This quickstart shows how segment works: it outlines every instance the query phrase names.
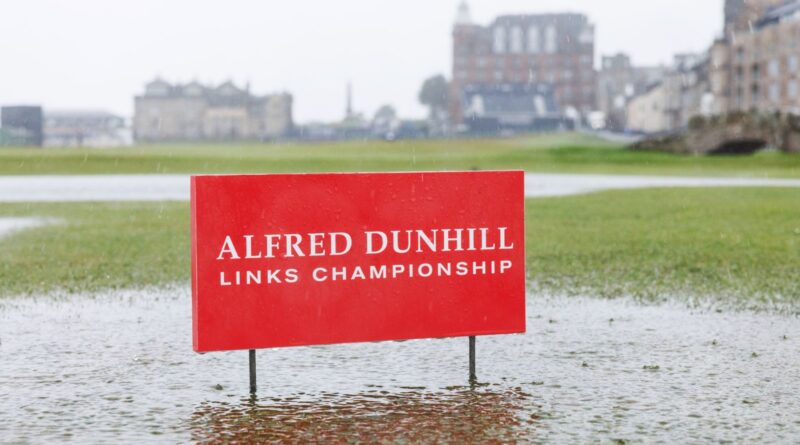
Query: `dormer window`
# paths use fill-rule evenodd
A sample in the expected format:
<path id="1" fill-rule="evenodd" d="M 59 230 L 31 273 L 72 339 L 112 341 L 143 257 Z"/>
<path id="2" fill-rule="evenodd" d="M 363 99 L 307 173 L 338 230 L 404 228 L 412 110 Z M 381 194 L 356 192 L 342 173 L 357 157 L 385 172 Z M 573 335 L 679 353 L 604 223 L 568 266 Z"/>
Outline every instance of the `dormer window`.
<path id="1" fill-rule="evenodd" d="M 150 96 L 164 96 L 168 95 L 169 89 L 169 84 L 160 80 L 156 80 L 146 85 L 145 90 L 145 95 Z"/>
<path id="2" fill-rule="evenodd" d="M 195 97 L 197 96 L 201 96 L 203 91 L 201 86 L 195 83 L 194 83 L 187 85 L 185 89 L 184 90 L 186 95 Z"/>

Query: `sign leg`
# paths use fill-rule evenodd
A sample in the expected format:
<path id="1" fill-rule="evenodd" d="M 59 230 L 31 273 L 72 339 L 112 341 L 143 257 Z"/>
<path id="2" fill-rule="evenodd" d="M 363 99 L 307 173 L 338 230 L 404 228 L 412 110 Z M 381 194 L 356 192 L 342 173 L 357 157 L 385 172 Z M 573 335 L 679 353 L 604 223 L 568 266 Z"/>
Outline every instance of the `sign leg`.
<path id="1" fill-rule="evenodd" d="M 475 336 L 469 336 L 469 382 L 473 383 L 477 382 L 476 369 L 476 354 L 475 350 L 476 338 Z"/>
<path id="2" fill-rule="evenodd" d="M 257 389 L 256 378 L 256 358 L 254 349 L 249 349 L 249 371 L 250 393 L 255 394 Z"/>

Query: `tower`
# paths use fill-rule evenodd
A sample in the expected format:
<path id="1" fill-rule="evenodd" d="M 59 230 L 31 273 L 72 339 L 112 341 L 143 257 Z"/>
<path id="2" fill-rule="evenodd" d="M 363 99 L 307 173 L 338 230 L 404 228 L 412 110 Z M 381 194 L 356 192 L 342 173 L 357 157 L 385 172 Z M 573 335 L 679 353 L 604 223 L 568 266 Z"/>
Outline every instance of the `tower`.
<path id="1" fill-rule="evenodd" d="M 469 7 L 466 0 L 462 0 L 459 5 L 457 11 L 456 18 L 454 23 L 456 26 L 461 25 L 468 25 L 472 23 L 470 11 Z"/>
<path id="2" fill-rule="evenodd" d="M 352 86 L 350 81 L 347 82 L 346 91 L 346 113 L 345 117 L 348 118 L 352 117 L 353 113 L 352 102 Z"/>

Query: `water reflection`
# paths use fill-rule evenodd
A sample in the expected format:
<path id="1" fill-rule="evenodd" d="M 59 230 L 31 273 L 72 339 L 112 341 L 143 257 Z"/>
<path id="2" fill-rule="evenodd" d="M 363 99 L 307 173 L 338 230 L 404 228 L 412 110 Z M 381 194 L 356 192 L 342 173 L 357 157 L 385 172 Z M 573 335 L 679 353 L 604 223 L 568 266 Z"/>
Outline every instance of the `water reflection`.
<path id="1" fill-rule="evenodd" d="M 97 296 L 78 295 L 0 300 L 0 443 L 105 443 L 270 442 L 497 442 L 591 443 L 619 441 L 655 443 L 796 443 L 800 430 L 800 318 L 791 311 L 740 312 L 721 308 L 686 308 L 685 304 L 641 305 L 629 300 L 528 296 L 527 334 L 477 338 L 477 373 L 486 386 L 458 387 L 467 381 L 467 338 L 461 338 L 259 350 L 259 400 L 242 399 L 248 392 L 248 356 L 246 350 L 199 355 L 192 352 L 189 289 L 119 291 Z"/>
<path id="2" fill-rule="evenodd" d="M 520 389 L 494 389 L 486 387 L 458 387 L 440 391 L 408 390 L 396 393 L 377 388 L 352 395 L 325 393 L 303 400 L 302 396 L 262 399 L 250 398 L 234 403 L 206 401 L 196 408 L 190 423 L 192 441 L 200 443 L 241 442 L 339 443 L 344 442 L 390 443 L 514 443 L 521 437 L 533 438 L 538 414 L 532 410 L 531 396 Z"/>

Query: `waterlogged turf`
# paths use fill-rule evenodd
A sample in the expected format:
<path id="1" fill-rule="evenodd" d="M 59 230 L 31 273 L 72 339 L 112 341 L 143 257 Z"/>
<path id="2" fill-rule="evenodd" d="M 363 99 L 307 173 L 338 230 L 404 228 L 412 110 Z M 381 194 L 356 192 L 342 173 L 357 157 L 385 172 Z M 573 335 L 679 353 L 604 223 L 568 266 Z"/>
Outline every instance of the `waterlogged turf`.
<path id="1" fill-rule="evenodd" d="M 706 188 L 702 189 L 649 189 L 605 192 L 569 197 L 528 199 L 526 203 L 526 264 L 532 289 L 613 297 L 630 296 L 646 300 L 711 298 L 746 306 L 796 308 L 800 305 L 800 281 L 796 280 L 800 257 L 800 188 Z M 58 223 L 17 232 L 0 239 L 0 278 L 2 295 L 31 294 L 53 291 L 78 292 L 175 284 L 189 286 L 189 203 L 138 203 L 0 204 L 0 216 L 35 217 Z"/>
<path id="2" fill-rule="evenodd" d="M 256 398 L 248 398 L 248 361 L 246 351 L 200 354 L 191 351 L 190 291 L 184 287 L 178 289 L 108 292 L 100 294 L 0 300 L 0 388 L 0 443 L 139 443 L 152 441 L 162 443 L 669 443 L 795 443 L 800 431 L 800 319 L 789 315 L 686 308 L 685 304 L 639 305 L 627 299 L 527 296 L 527 334 L 477 337 L 477 373 L 480 385 L 467 386 L 467 338 L 458 338 L 258 350 L 259 393 Z"/>
<path id="3" fill-rule="evenodd" d="M 523 169 L 534 172 L 646 174 L 703 176 L 786 177 L 800 177 L 800 155 L 789 155 L 773 151 L 765 151 L 752 156 L 730 156 L 702 157 L 631 151 L 619 144 L 604 141 L 594 136 L 572 133 L 558 133 L 507 139 L 440 140 L 386 142 L 374 141 L 359 141 L 328 143 L 226 144 L 212 145 L 148 145 L 109 149 L 56 149 L 0 148 L 0 175 L 134 173 L 233 173 L 450 170 L 483 169 Z"/>

